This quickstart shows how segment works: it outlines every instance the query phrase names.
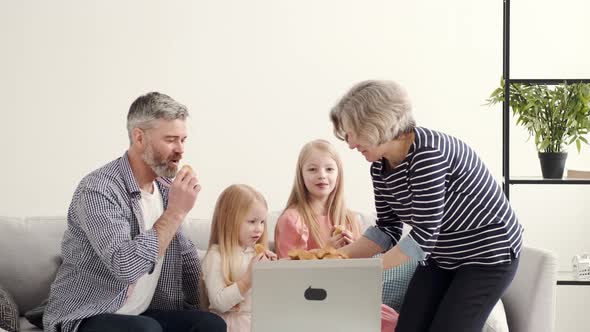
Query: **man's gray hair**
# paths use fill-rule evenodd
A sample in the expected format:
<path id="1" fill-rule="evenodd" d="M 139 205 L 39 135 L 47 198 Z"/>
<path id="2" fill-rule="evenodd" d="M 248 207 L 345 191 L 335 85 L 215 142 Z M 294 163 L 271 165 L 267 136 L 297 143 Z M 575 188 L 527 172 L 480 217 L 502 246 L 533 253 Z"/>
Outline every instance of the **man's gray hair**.
<path id="1" fill-rule="evenodd" d="M 337 103 L 330 112 L 330 118 L 333 124 L 335 136 L 342 140 L 346 140 L 346 133 L 343 127 L 347 127 L 358 136 L 366 139 L 373 144 L 381 144 L 397 138 L 401 134 L 411 132 L 415 126 L 410 99 L 405 89 L 396 82 L 380 80 L 368 80 L 359 83 L 352 87 Z"/>
<path id="2" fill-rule="evenodd" d="M 137 98 L 131 105 L 127 117 L 127 127 L 130 143 L 132 143 L 132 132 L 134 128 L 145 130 L 155 127 L 155 120 L 161 119 L 170 120 L 177 120 L 175 119 L 185 120 L 189 115 L 187 108 L 167 95 L 157 92 L 151 92 Z"/>

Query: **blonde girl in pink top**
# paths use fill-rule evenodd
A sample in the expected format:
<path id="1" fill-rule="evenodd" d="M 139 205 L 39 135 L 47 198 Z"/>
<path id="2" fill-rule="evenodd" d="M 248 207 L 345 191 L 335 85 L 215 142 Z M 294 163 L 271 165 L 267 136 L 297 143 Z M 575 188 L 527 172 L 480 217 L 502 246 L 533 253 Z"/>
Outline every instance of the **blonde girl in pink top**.
<path id="1" fill-rule="evenodd" d="M 341 161 L 333 146 L 326 140 L 314 140 L 304 145 L 299 155 L 296 167 L 296 173 L 292 190 L 285 210 L 279 218 L 275 230 L 275 249 L 280 259 L 288 256 L 288 251 L 292 249 L 302 249 L 306 250 L 320 248 L 328 246 L 339 248 L 351 243 L 359 237 L 361 232 L 359 219 L 346 207 L 343 195 L 343 178 Z M 333 235 L 335 227 L 339 225 L 345 229 L 339 234 Z"/>
<path id="2" fill-rule="evenodd" d="M 217 201 L 213 215 L 209 248 L 203 263 L 203 277 L 205 289 L 206 301 L 210 310 L 221 316 L 226 322 L 228 332 L 249 332 L 251 328 L 251 299 L 252 267 L 255 262 L 262 260 L 277 260 L 276 255 L 268 250 L 257 255 L 254 249 L 254 244 L 261 244 L 267 249 L 267 203 L 263 196 L 251 187 L 246 185 L 232 185 L 223 191 Z"/>
<path id="3" fill-rule="evenodd" d="M 279 218 L 275 230 L 275 247 L 277 255 L 281 258 L 288 257 L 288 252 L 293 249 L 302 249 L 307 250 L 328 247 L 340 248 L 353 242 L 361 236 L 360 222 L 357 216 L 346 207 L 343 195 L 343 176 L 341 159 L 331 144 L 324 140 L 314 140 L 304 145 L 298 158 L 294 183 L 286 208 Z M 398 314 L 388 306 L 382 304 L 382 331 L 393 331 L 397 323 Z M 339 234 L 333 236 L 336 226 L 341 226 L 345 229 Z"/>

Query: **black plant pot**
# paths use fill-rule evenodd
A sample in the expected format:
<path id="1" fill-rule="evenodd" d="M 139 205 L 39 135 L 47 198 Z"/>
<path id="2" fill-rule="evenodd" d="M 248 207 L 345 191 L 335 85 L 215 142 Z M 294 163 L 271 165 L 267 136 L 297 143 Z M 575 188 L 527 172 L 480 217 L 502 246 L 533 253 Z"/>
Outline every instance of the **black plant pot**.
<path id="1" fill-rule="evenodd" d="M 539 152 L 538 154 L 540 161 L 543 178 L 554 179 L 562 179 L 563 175 L 565 164 L 567 157 L 567 152 Z"/>

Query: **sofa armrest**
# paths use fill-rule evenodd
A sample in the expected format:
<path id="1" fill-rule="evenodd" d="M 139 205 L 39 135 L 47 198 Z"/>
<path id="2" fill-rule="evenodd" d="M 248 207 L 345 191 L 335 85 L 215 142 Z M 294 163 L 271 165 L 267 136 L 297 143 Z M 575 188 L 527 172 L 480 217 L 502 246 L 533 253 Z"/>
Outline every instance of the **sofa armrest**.
<path id="1" fill-rule="evenodd" d="M 535 248 L 523 247 L 521 251 L 519 266 L 515 278 L 502 297 L 510 332 L 554 332 L 555 324 L 556 289 L 557 269 L 557 257 L 551 252 Z"/>

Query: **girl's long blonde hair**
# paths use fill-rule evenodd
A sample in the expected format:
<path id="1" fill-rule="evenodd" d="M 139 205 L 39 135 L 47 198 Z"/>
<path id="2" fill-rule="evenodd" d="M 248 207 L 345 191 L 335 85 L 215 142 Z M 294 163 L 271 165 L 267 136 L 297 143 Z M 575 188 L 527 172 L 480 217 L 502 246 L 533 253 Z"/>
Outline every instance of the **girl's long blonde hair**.
<path id="1" fill-rule="evenodd" d="M 305 144 L 300 151 L 296 167 L 296 172 L 293 185 L 285 210 L 292 208 L 296 209 L 303 221 L 310 231 L 310 236 L 320 247 L 324 247 L 325 243 L 320 234 L 318 222 L 316 215 L 311 204 L 311 196 L 305 185 L 303 174 L 303 165 L 314 151 L 327 152 L 336 163 L 338 170 L 338 175 L 334 189 L 330 194 L 327 201 L 327 205 L 328 217 L 333 226 L 341 225 L 358 237 L 358 229 L 355 225 L 354 214 L 346 207 L 343 190 L 343 181 L 344 177 L 341 159 L 332 144 L 325 140 L 319 139 Z M 276 229 L 275 232 L 275 248 L 278 248 L 278 239 Z"/>
<path id="2" fill-rule="evenodd" d="M 217 245 L 221 256 L 222 270 L 225 282 L 228 287 L 240 278 L 241 256 L 238 254 L 242 251 L 239 241 L 240 226 L 255 203 L 261 204 L 268 210 L 267 203 L 262 194 L 250 186 L 242 184 L 234 184 L 225 189 L 221 194 L 217 200 L 212 220 L 211 230 L 209 244 L 209 251 L 213 245 Z M 268 238 L 267 231 L 267 224 L 265 221 L 263 234 L 257 242 L 267 247 Z"/>

